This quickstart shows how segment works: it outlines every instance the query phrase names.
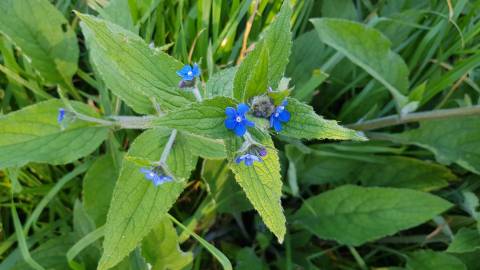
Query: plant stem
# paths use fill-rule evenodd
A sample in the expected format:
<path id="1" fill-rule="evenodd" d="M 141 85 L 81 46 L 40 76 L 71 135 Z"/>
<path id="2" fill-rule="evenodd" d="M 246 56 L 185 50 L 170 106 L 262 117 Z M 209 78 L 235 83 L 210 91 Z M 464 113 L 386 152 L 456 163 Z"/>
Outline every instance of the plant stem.
<path id="1" fill-rule="evenodd" d="M 476 115 L 480 114 L 480 104 L 475 106 L 467 107 L 451 109 L 446 109 L 423 112 L 412 113 L 404 116 L 394 115 L 389 116 L 358 123 L 346 125 L 346 127 L 353 129 L 362 131 L 371 130 L 392 126 L 414 122 L 426 120 L 443 119 L 447 118 L 456 117 Z"/>
<path id="2" fill-rule="evenodd" d="M 162 165 L 166 165 L 166 161 L 170 153 L 177 135 L 177 130 L 175 129 L 173 129 L 163 151 L 159 162 L 161 166 Z"/>
<path id="3" fill-rule="evenodd" d="M 202 97 L 197 86 L 196 84 L 195 86 L 192 91 L 193 91 L 193 95 L 194 94 L 197 101 L 200 102 L 204 99 Z"/>
<path id="4" fill-rule="evenodd" d="M 348 246 L 348 248 L 350 252 L 356 261 L 360 268 L 360 269 L 364 270 L 368 270 L 368 268 L 365 262 L 360 255 L 353 246 Z"/>

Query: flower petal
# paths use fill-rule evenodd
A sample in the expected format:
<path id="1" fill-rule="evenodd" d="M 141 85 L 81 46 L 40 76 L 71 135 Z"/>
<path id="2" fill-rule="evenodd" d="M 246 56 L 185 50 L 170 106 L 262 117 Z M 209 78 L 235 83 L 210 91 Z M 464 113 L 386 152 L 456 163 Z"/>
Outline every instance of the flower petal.
<path id="1" fill-rule="evenodd" d="M 237 112 L 238 114 L 243 116 L 244 115 L 249 111 L 249 109 L 248 105 L 247 105 L 243 103 L 242 103 L 237 106 Z"/>
<path id="2" fill-rule="evenodd" d="M 284 122 L 288 122 L 289 121 L 291 116 L 290 112 L 289 112 L 286 110 L 282 111 L 279 115 L 279 117 L 280 121 Z"/>
<path id="3" fill-rule="evenodd" d="M 199 65 L 195 63 L 193 66 L 192 72 L 194 77 L 198 77 L 200 74 L 200 70 L 198 66 Z"/>
<path id="4" fill-rule="evenodd" d="M 179 76 L 183 77 L 187 75 L 189 71 L 192 71 L 192 69 L 190 65 L 185 65 L 182 69 L 176 72 Z"/>
<path id="5" fill-rule="evenodd" d="M 244 124 L 242 123 L 235 125 L 234 131 L 237 136 L 243 136 L 246 132 L 246 128 Z"/>
<path id="6" fill-rule="evenodd" d="M 237 117 L 236 116 L 236 110 L 232 107 L 227 107 L 225 110 L 225 114 L 230 117 L 233 118 Z"/>
<path id="7" fill-rule="evenodd" d="M 236 119 L 231 118 L 227 118 L 224 122 L 226 128 L 231 130 L 234 129 L 237 124 L 238 123 L 234 120 Z"/>
<path id="8" fill-rule="evenodd" d="M 250 166 L 252 166 L 254 161 L 252 161 L 254 160 L 250 158 L 246 158 L 245 161 L 245 165 Z"/>
<path id="9" fill-rule="evenodd" d="M 280 132 L 282 130 L 282 126 L 280 121 L 278 119 L 274 119 L 273 122 L 273 126 L 276 132 Z"/>

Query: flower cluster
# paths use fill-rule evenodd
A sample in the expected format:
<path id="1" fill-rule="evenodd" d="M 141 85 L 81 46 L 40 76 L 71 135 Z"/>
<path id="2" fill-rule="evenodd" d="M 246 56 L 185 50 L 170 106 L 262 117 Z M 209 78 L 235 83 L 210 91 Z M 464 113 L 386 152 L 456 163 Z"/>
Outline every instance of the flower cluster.
<path id="1" fill-rule="evenodd" d="M 237 164 L 239 164 L 243 161 L 246 166 L 251 166 L 256 162 L 263 162 L 262 156 L 263 157 L 267 156 L 267 151 L 265 147 L 255 144 L 253 144 L 249 146 L 247 151 L 243 154 L 239 156 L 235 160 Z"/>
<path id="2" fill-rule="evenodd" d="M 232 107 L 228 107 L 225 109 L 226 119 L 224 122 L 226 128 L 234 131 L 237 136 L 243 136 L 246 132 L 248 127 L 253 127 L 254 123 L 250 121 L 246 118 L 246 114 L 249 110 L 249 107 L 245 104 L 238 104 L 237 109 Z"/>
<path id="3" fill-rule="evenodd" d="M 155 186 L 158 186 L 164 183 L 173 181 L 173 178 L 165 173 L 163 169 L 161 167 L 157 166 L 149 169 L 141 168 L 140 171 L 144 174 L 146 179 L 152 181 Z"/>
<path id="4" fill-rule="evenodd" d="M 193 87 L 195 84 L 195 78 L 198 78 L 200 75 L 200 70 L 198 66 L 198 64 L 194 64 L 193 67 L 189 65 L 185 65 L 182 69 L 176 72 L 182 79 L 179 83 L 179 88 Z"/>

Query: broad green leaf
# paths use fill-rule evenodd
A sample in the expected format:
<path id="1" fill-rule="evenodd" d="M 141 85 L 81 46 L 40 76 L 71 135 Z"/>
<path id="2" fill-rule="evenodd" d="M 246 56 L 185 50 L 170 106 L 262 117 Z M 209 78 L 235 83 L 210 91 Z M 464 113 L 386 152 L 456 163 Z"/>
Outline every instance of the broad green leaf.
<path id="1" fill-rule="evenodd" d="M 294 163 L 297 170 L 296 174 L 302 183 L 314 185 L 327 184 L 339 185 L 348 183 L 353 184 L 359 182 L 366 186 L 382 186 L 415 189 L 425 191 L 436 190 L 447 186 L 449 181 L 455 180 L 456 177 L 448 168 L 434 163 L 412 158 L 400 156 L 380 155 L 373 155 L 364 153 L 336 152 L 322 145 L 315 145 L 311 146 L 312 154 L 303 154 L 290 144 L 287 148 L 287 153 L 290 153 L 291 159 Z"/>
<path id="2" fill-rule="evenodd" d="M 463 262 L 454 256 L 446 253 L 441 252 L 437 252 L 429 250 L 421 250 L 415 252 L 408 256 L 407 263 L 407 269 L 412 270 L 467 270 L 467 269 Z"/>
<path id="3" fill-rule="evenodd" d="M 283 1 L 282 8 L 275 19 L 265 32 L 263 38 L 264 44 L 268 51 L 268 85 L 273 88 L 277 87 L 285 71 L 289 58 L 292 45 L 292 35 L 290 31 L 291 26 L 290 21 L 292 14 L 292 10 L 289 1 Z"/>
<path id="4" fill-rule="evenodd" d="M 105 225 L 106 218 L 113 192 L 120 168 L 116 168 L 115 163 L 111 155 L 105 155 L 99 157 L 92 165 L 87 172 L 83 180 L 83 202 L 85 210 L 94 221 L 97 226 Z"/>
<path id="5" fill-rule="evenodd" d="M 184 252 L 179 248 L 178 235 L 170 219 L 164 218 L 161 223 L 157 225 L 143 241 L 142 246 L 142 251 L 143 255 L 152 266 L 151 270 L 164 270 L 168 269 L 170 270 L 183 269 L 193 261 L 193 254 L 190 252 Z"/>
<path id="6" fill-rule="evenodd" d="M 206 93 L 205 98 L 211 98 L 219 96 L 233 97 L 233 83 L 235 75 L 237 71 L 237 67 L 232 67 L 230 68 L 224 69 L 214 74 L 209 79 L 206 84 Z"/>
<path id="7" fill-rule="evenodd" d="M 175 181 L 163 184 L 156 187 L 150 181 L 146 180 L 137 164 L 127 159 L 123 161 L 122 168 L 114 190 L 105 228 L 105 237 L 103 245 L 104 251 L 99 264 L 99 269 L 109 269 L 118 263 L 134 249 L 138 244 L 162 219 L 185 187 L 185 180 L 190 174 L 196 163 L 196 159 L 185 145 L 177 141 L 171 151 L 167 161 L 169 168 L 175 176 Z M 159 159 L 170 134 L 170 130 L 164 129 L 152 129 L 144 132 L 134 141 L 127 155 L 144 157 L 154 161 Z"/>
<path id="8" fill-rule="evenodd" d="M 224 120 L 226 119 L 225 108 L 230 106 L 236 108 L 236 104 L 232 99 L 225 97 L 217 97 L 205 100 L 200 103 L 193 103 L 186 107 L 166 114 L 152 121 L 153 126 L 164 126 L 195 134 L 217 139 L 225 138 L 232 132 L 225 127 Z"/>
<path id="9" fill-rule="evenodd" d="M 223 140 L 216 139 L 212 139 L 192 134 L 183 132 L 181 137 L 179 138 L 194 155 L 202 157 L 208 159 L 225 159 L 226 157 L 225 145 Z"/>
<path id="10" fill-rule="evenodd" d="M 286 231 L 285 218 L 281 204 L 282 186 L 280 171 L 280 166 L 277 152 L 269 135 L 258 132 L 255 132 L 255 139 L 267 148 L 268 154 L 263 158 L 263 162 L 255 162 L 253 166 L 247 166 L 243 163 L 237 164 L 235 161 L 238 149 L 242 146 L 243 140 L 233 134 L 226 139 L 226 146 L 231 170 L 235 173 L 235 178 L 246 194 L 249 200 L 260 215 L 263 221 L 269 229 L 277 238 L 280 243 L 282 242 Z"/>
<path id="11" fill-rule="evenodd" d="M 294 220 L 319 237 L 325 239 L 331 239 L 343 244 L 357 246 L 398 232 L 421 224 L 445 211 L 452 206 L 449 202 L 430 194 L 408 189 L 369 187 L 346 185 L 307 199 L 294 216 Z"/>
<path id="12" fill-rule="evenodd" d="M 29 162 L 56 164 L 64 164 L 74 161 L 91 153 L 106 139 L 108 132 L 108 128 L 87 122 L 82 121 L 78 119 L 68 124 L 66 129 L 62 130 L 57 120 L 58 111 L 64 104 L 59 100 L 53 99 L 42 102 L 23 108 L 23 109 L 0 117 L 0 168 L 16 166 L 22 166 Z M 93 116 L 98 116 L 93 109 L 83 103 L 72 102 L 73 107 L 79 112 Z"/>
<path id="13" fill-rule="evenodd" d="M 321 19 L 312 19 L 311 21 L 320 37 L 323 42 L 337 50 L 348 58 L 354 63 L 362 68 L 387 88 L 400 106 L 401 108 L 406 102 L 406 97 L 404 96 L 408 91 L 409 84 L 408 77 L 409 69 L 401 57 L 390 49 L 392 43 L 377 30 L 355 22 L 339 19 L 323 18 Z"/>
<path id="14" fill-rule="evenodd" d="M 134 32 L 136 31 L 130 9 L 129 4 L 129 0 L 110 0 L 107 5 L 103 8 L 103 12 L 101 14 L 105 19 L 110 21 L 130 31 Z"/>
<path id="15" fill-rule="evenodd" d="M 333 120 L 326 120 L 316 114 L 312 107 L 296 100 L 292 98 L 288 98 L 288 104 L 285 108 L 291 113 L 291 118 L 289 122 L 282 124 L 283 129 L 280 134 L 296 138 L 311 139 L 325 139 L 348 140 L 367 140 L 364 136 L 356 131 L 345 128 L 337 124 L 337 122 Z"/>
<path id="16" fill-rule="evenodd" d="M 250 98 L 266 93 L 268 86 L 268 79 L 267 77 L 269 65 L 268 58 L 268 51 L 263 43 L 259 43 L 251 53 L 249 53 L 236 72 L 233 84 L 233 94 L 234 98 L 242 102 L 248 102 Z"/>
<path id="17" fill-rule="evenodd" d="M 453 242 L 449 246 L 446 252 L 453 253 L 463 253 L 472 252 L 480 249 L 480 234 L 478 230 L 474 229 L 465 228 L 461 228 L 455 235 Z"/>
<path id="18" fill-rule="evenodd" d="M 208 185 L 208 189 L 211 193 L 215 202 L 215 210 L 221 213 L 238 213 L 250 210 L 252 209 L 252 205 L 250 204 L 240 186 L 235 181 L 233 174 L 229 169 L 225 160 L 208 160 L 204 162 L 202 169 L 202 177 Z"/>
<path id="19" fill-rule="evenodd" d="M 180 78 L 175 72 L 183 67 L 181 63 L 163 52 L 151 48 L 138 36 L 112 23 L 88 15 L 78 14 L 82 21 L 82 29 L 87 39 L 92 54 L 92 59 L 95 63 L 107 86 L 112 92 L 123 100 L 136 111 L 143 113 L 150 112 L 152 99 L 159 103 L 162 110 L 166 111 L 181 107 L 191 102 L 185 95 L 185 91 L 178 88 Z"/>
<path id="20" fill-rule="evenodd" d="M 47 0 L 2 0 L 0 3 L 0 32 L 10 39 L 14 44 L 20 48 L 25 56 L 30 60 L 32 65 L 45 80 L 48 84 L 61 84 L 70 82 L 77 69 L 77 64 L 79 52 L 75 33 L 71 28 L 69 23 L 57 9 Z"/>
<path id="21" fill-rule="evenodd" d="M 434 120 L 421 122 L 419 128 L 396 135 L 392 136 L 393 140 L 403 143 L 410 144 L 414 144 L 427 149 L 433 152 L 439 162 L 449 164 L 454 162 L 466 169 L 480 175 L 480 123 L 477 116 L 465 117 L 452 119 Z"/>

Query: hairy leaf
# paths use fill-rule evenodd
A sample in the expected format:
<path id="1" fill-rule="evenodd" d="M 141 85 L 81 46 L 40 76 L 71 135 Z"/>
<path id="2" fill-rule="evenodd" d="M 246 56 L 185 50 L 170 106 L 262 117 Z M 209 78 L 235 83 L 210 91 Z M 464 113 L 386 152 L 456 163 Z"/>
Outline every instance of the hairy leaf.
<path id="1" fill-rule="evenodd" d="M 166 114 L 157 119 L 153 120 L 153 125 L 158 126 L 164 126 L 195 134 L 217 139 L 225 138 L 232 132 L 225 127 L 224 122 L 226 118 L 225 109 L 227 107 L 236 107 L 235 103 L 232 99 L 225 97 L 217 97 L 205 100 L 200 103 L 194 103 L 184 108 Z"/>
<path id="2" fill-rule="evenodd" d="M 82 20 L 82 29 L 93 54 L 92 58 L 109 89 L 135 110 L 141 113 L 146 113 L 150 111 L 152 101 L 158 102 L 164 111 L 178 108 L 190 103 L 189 99 L 182 95 L 178 85 L 180 78 L 175 72 L 183 67 L 181 63 L 168 55 L 158 50 L 152 49 L 138 36 L 112 23 L 87 15 L 77 14 Z"/>
<path id="3" fill-rule="evenodd" d="M 26 57 L 30 60 L 32 65 L 47 82 L 51 84 L 57 84 L 69 83 L 76 71 L 79 52 L 75 33 L 71 28 L 69 23 L 57 9 L 47 0 L 2 0 L 0 3 L 0 32 L 10 39 L 14 44 L 20 48 Z"/>
<path id="4" fill-rule="evenodd" d="M 58 111 L 64 104 L 59 100 L 53 99 L 47 101 L 23 108 L 23 109 L 0 117 L 0 168 L 16 166 L 22 166 L 29 162 L 56 164 L 65 164 L 74 161 L 91 153 L 106 139 L 108 132 L 108 128 L 87 122 L 82 121 L 78 119 L 68 124 L 66 129 L 62 130 L 57 120 Z M 79 112 L 93 116 L 97 116 L 92 108 L 82 103 L 72 102 L 73 107 Z"/>
<path id="5" fill-rule="evenodd" d="M 288 98 L 288 104 L 285 108 L 291 113 L 291 118 L 289 122 L 283 124 L 283 129 L 279 134 L 301 139 L 325 139 L 348 140 L 367 140 L 364 136 L 356 131 L 345 128 L 337 124 L 337 122 L 333 120 L 325 120 L 314 112 L 313 108 L 292 98 Z"/>
<path id="6" fill-rule="evenodd" d="M 298 212 L 294 215 L 294 220 L 319 237 L 325 239 L 331 239 L 343 244 L 356 246 L 386 236 L 394 234 L 399 231 L 419 225 L 427 221 L 451 207 L 450 203 L 440 198 L 427 193 L 412 190 L 393 188 L 363 187 L 346 185 L 310 198 L 306 200 Z"/>
<path id="7" fill-rule="evenodd" d="M 238 137 L 232 134 L 226 140 L 227 153 L 230 163 L 230 169 L 234 172 L 236 180 L 246 193 L 247 197 L 262 218 L 263 222 L 277 238 L 280 243 L 283 242 L 286 229 L 285 218 L 281 204 L 281 192 L 282 184 L 280 172 L 280 166 L 277 152 L 269 135 L 258 132 L 255 133 L 257 141 L 261 143 L 267 147 L 267 155 L 263 158 L 263 162 L 255 162 L 253 166 L 247 166 L 243 163 L 238 164 L 234 161 L 237 155 L 236 151 L 242 146 L 242 140 Z"/>
<path id="8" fill-rule="evenodd" d="M 250 53 L 246 57 L 239 67 L 234 79 L 233 87 L 233 94 L 234 98 L 242 102 L 248 102 L 250 98 L 266 93 L 268 85 L 268 79 L 267 77 L 269 65 L 268 58 L 268 51 L 263 43 L 257 45 L 255 49 Z"/>
<path id="9" fill-rule="evenodd" d="M 233 97 L 233 83 L 235 75 L 237 71 L 237 67 L 233 67 L 221 70 L 213 75 L 206 83 L 206 93 L 205 98 L 212 98 L 218 96 Z"/>
<path id="10" fill-rule="evenodd" d="M 268 85 L 274 88 L 277 87 L 285 71 L 290 55 L 292 44 L 292 35 L 290 31 L 290 21 L 292 14 L 292 10 L 288 1 L 284 1 L 280 11 L 275 19 L 266 31 L 263 37 L 268 53 Z"/>
<path id="11" fill-rule="evenodd" d="M 185 180 L 189 175 L 194 166 L 196 159 L 183 143 L 177 141 L 172 149 L 167 161 L 169 168 L 175 176 L 175 181 L 166 183 L 156 187 L 152 182 L 147 180 L 140 171 L 140 166 L 126 158 L 123 162 L 122 168 L 114 190 L 105 228 L 105 237 L 103 245 L 104 251 L 99 264 L 99 269 L 107 269 L 117 264 L 135 248 L 138 244 L 162 219 L 183 190 L 185 186 Z M 133 143 L 127 155 L 132 156 L 141 156 L 154 161 L 159 159 L 170 134 L 170 130 L 164 129 L 151 129 L 141 134 Z"/>

